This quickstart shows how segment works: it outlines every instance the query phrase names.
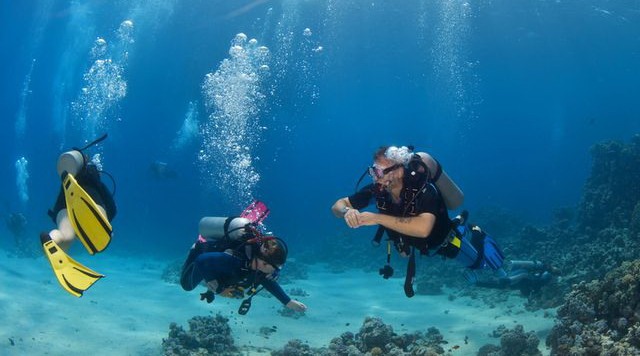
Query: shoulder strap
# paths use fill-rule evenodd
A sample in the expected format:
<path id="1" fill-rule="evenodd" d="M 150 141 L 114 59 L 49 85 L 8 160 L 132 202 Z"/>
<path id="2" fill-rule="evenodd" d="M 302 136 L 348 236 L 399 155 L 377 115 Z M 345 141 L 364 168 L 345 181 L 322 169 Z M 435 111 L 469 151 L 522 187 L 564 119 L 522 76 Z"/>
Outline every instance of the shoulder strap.
<path id="1" fill-rule="evenodd" d="M 438 160 L 432 157 L 432 159 L 436 162 L 437 168 L 435 173 L 430 179 L 433 183 L 437 182 L 441 175 L 443 171 L 442 166 Z"/>

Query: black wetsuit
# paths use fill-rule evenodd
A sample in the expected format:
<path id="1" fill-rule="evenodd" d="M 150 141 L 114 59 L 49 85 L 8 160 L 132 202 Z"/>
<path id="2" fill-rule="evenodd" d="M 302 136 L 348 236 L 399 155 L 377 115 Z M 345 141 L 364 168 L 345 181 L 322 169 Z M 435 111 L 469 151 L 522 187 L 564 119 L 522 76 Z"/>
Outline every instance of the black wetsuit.
<path id="1" fill-rule="evenodd" d="M 202 281 L 208 281 L 217 280 L 218 286 L 216 293 L 220 293 L 224 290 L 230 287 L 240 286 L 246 289 L 261 285 L 279 300 L 282 304 L 286 305 L 291 299 L 276 281 L 264 273 L 250 268 L 251 258 L 251 250 L 244 251 L 241 247 L 240 251 L 227 250 L 227 252 L 203 252 L 203 243 L 196 243 L 196 246 L 191 251 L 183 267 L 181 277 L 181 285 L 184 290 L 190 291 L 197 287 Z"/>
<path id="2" fill-rule="evenodd" d="M 89 162 L 75 177 L 78 183 L 98 205 L 102 206 L 105 210 L 109 221 L 113 221 L 114 218 L 117 212 L 116 206 L 112 194 L 100 178 L 100 174 L 95 165 Z M 55 225 L 59 211 L 66 208 L 66 203 L 63 189 L 61 188 L 53 208 L 48 211 L 48 214 L 52 219 Z"/>
<path id="3" fill-rule="evenodd" d="M 451 224 L 445 204 L 436 186 L 428 182 L 416 195 L 402 193 L 400 203 L 393 203 L 390 193 L 385 190 L 379 192 L 374 184 L 366 186 L 354 194 L 348 197 L 350 204 L 356 209 L 360 210 L 375 202 L 380 213 L 398 217 L 408 217 L 417 216 L 423 213 L 431 213 L 436 217 L 434 226 L 428 238 L 419 238 L 406 235 L 391 229 L 385 228 L 389 238 L 393 241 L 397 249 L 408 254 L 411 246 L 419 250 L 422 254 L 426 254 L 428 250 L 437 251 L 445 240 L 451 228 Z"/>

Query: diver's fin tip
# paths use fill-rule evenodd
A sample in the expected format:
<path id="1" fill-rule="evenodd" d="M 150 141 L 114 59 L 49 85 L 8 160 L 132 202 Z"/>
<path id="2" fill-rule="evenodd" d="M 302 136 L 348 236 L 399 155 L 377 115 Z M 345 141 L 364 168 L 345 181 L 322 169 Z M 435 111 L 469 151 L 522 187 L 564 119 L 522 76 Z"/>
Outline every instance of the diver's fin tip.
<path id="1" fill-rule="evenodd" d="M 51 265 L 57 280 L 64 289 L 71 294 L 77 297 L 81 297 L 85 291 L 100 279 L 105 276 L 94 271 L 76 261 L 69 256 L 50 238 L 43 243 L 43 249 L 46 257 Z M 45 234 L 48 238 L 48 234 L 43 233 L 40 238 L 45 240 Z"/>

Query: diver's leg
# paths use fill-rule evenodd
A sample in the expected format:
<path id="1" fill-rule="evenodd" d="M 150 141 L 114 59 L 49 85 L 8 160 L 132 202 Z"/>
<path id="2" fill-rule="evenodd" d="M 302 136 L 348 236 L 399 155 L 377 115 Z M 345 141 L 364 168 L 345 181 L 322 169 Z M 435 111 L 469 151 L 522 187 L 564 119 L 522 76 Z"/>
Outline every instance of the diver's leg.
<path id="1" fill-rule="evenodd" d="M 512 271 L 508 276 L 507 276 L 501 279 L 504 283 L 506 283 L 510 286 L 514 286 L 523 281 L 523 280 L 530 279 L 531 276 L 527 270 L 520 269 Z"/>
<path id="2" fill-rule="evenodd" d="M 183 264 L 180 281 L 182 288 L 187 291 L 191 291 L 203 280 L 203 276 L 197 267 L 196 258 L 200 256 L 205 250 L 204 244 L 197 241 L 197 242 L 193 244 L 186 259 L 184 264 Z"/>
<path id="3" fill-rule="evenodd" d="M 75 233 L 72 225 L 67 213 L 67 209 L 63 209 L 58 212 L 56 218 L 57 224 L 57 228 L 50 231 L 49 235 L 54 242 L 61 248 L 66 251 L 70 246 L 75 237 Z"/>
<path id="4" fill-rule="evenodd" d="M 521 260 L 512 260 L 511 263 L 512 268 L 516 269 L 520 269 L 535 270 L 542 269 L 544 268 L 544 264 L 542 262 L 534 260 L 529 261 Z"/>

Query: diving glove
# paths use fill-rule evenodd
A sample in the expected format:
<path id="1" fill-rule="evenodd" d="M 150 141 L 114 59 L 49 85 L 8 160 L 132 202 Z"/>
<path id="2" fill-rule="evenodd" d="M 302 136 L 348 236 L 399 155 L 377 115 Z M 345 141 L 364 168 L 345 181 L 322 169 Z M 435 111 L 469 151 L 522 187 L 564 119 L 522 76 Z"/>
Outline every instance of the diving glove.
<path id="1" fill-rule="evenodd" d="M 209 290 L 208 289 L 205 293 L 201 293 L 200 296 L 200 300 L 206 300 L 207 303 L 211 303 L 215 298 L 215 295 L 213 291 Z"/>

